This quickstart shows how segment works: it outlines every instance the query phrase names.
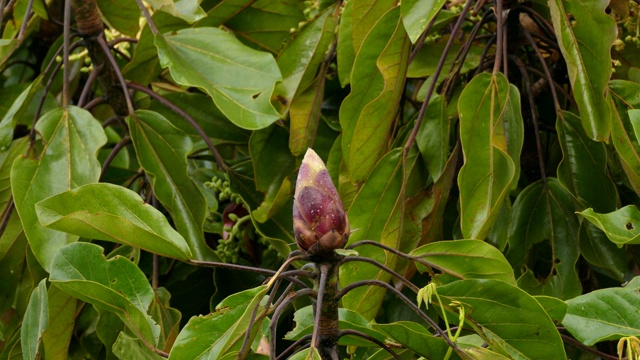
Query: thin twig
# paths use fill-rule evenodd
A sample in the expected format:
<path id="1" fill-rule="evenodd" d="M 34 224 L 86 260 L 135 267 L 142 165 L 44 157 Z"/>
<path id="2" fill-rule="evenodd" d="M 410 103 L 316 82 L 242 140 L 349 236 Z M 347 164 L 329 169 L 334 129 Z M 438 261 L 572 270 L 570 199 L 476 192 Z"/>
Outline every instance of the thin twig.
<path id="1" fill-rule="evenodd" d="M 130 115 L 133 115 L 135 110 L 134 109 L 130 94 L 127 89 L 127 84 L 120 69 L 103 36 L 97 36 L 95 40 L 101 47 L 105 55 L 109 61 L 118 78 L 124 94 L 126 103 L 127 105 L 127 109 Z"/>
<path id="2" fill-rule="evenodd" d="M 13 200 L 13 196 L 11 193 L 10 195 L 4 210 L 2 214 L 2 217 L 0 223 L 0 237 L 3 235 L 7 227 L 10 218 L 15 208 L 15 204 Z"/>
<path id="3" fill-rule="evenodd" d="M 547 65 L 545 60 L 540 51 L 535 41 L 531 35 L 526 29 L 521 29 L 530 44 L 534 50 L 542 66 L 546 76 L 549 84 L 552 84 L 553 80 L 551 73 Z M 554 86 L 549 86 L 553 99 L 556 112 L 558 113 L 562 110 L 560 105 L 556 91 Z"/>
<path id="4" fill-rule="evenodd" d="M 215 267 L 232 269 L 237 270 L 247 271 L 271 276 L 276 275 L 276 271 L 248 266 L 221 262 L 217 262 L 194 260 L 190 260 L 191 264 L 200 266 Z M 304 289 L 309 287 L 305 283 L 293 276 L 289 276 L 284 274 L 280 276 L 294 283 Z"/>
<path id="5" fill-rule="evenodd" d="M 93 108 L 98 105 L 102 104 L 108 101 L 108 99 L 106 96 L 102 96 L 93 99 L 85 105 L 84 105 L 83 109 L 88 110 L 89 110 Z"/>
<path id="6" fill-rule="evenodd" d="M 313 335 L 309 334 L 302 337 L 298 340 L 296 341 L 286 349 L 277 357 L 274 359 L 279 360 L 285 359 L 290 353 L 292 353 L 295 349 L 295 348 L 299 346 L 307 341 L 311 339 L 312 336 Z M 310 343 L 303 345 L 300 350 L 302 350 L 310 346 Z M 273 357 L 269 358 L 273 360 Z"/>
<path id="7" fill-rule="evenodd" d="M 71 12 L 71 0 L 65 0 L 64 5 L 63 45 L 63 80 L 62 107 L 66 110 L 70 103 L 70 92 L 69 88 L 70 76 L 69 60 L 70 50 L 70 34 Z"/>
<path id="8" fill-rule="evenodd" d="M 304 289 L 297 292 L 293 296 L 288 296 L 276 307 L 271 319 L 270 330 L 270 359 L 273 359 L 275 357 L 277 336 L 276 338 L 277 324 L 279 319 L 283 311 L 296 299 L 305 296 L 312 296 L 316 297 L 318 293 L 315 289 Z M 312 338 L 311 334 L 308 339 Z"/>
<path id="9" fill-rule="evenodd" d="M 86 81 L 84 86 L 77 104 L 78 107 L 83 107 L 88 96 L 92 86 L 98 75 L 104 66 L 102 65 L 98 66 L 94 66 Z"/>
<path id="10" fill-rule="evenodd" d="M 434 15 L 432 19 L 429 23 L 426 28 L 421 35 L 416 44 L 410 55 L 408 60 L 408 64 L 411 64 L 417 54 L 424 44 L 425 41 L 427 36 L 434 24 L 441 9 L 439 9 L 437 14 Z"/>
<path id="11" fill-rule="evenodd" d="M 184 118 L 196 131 L 207 145 L 213 156 L 219 168 L 224 171 L 229 170 L 224 160 L 215 147 L 206 133 L 198 123 L 188 114 L 183 110 L 152 90 L 138 84 L 130 82 L 126 85 L 135 90 L 143 92 L 170 109 L 177 114 Z"/>
<path id="12" fill-rule="evenodd" d="M 27 25 L 30 20 L 32 12 L 33 4 L 34 0 L 29 0 L 24 17 L 22 24 L 17 37 L 18 41 L 22 41 L 23 40 L 26 33 Z"/>
<path id="13" fill-rule="evenodd" d="M 373 265 L 385 271 L 393 276 L 400 281 L 409 288 L 416 293 L 421 289 L 403 276 L 386 266 L 372 259 L 364 257 L 358 256 L 347 256 L 338 263 L 338 266 L 348 262 L 357 261 L 368 263 Z"/>
<path id="14" fill-rule="evenodd" d="M 142 0 L 136 0 L 136 1 L 142 12 L 149 26 L 151 31 L 154 36 L 157 36 L 158 32 L 158 30 L 152 18 L 147 9 L 142 2 Z"/>
<path id="15" fill-rule="evenodd" d="M 615 360 L 619 360 L 619 357 L 608 354 L 592 348 L 571 337 L 564 334 L 560 334 L 561 338 L 562 338 L 563 342 L 567 343 L 575 347 L 588 352 L 605 359 Z"/>
<path id="16" fill-rule="evenodd" d="M 403 359 L 399 355 L 388 346 L 382 342 L 375 338 L 365 333 L 352 329 L 346 329 L 340 331 L 340 337 L 348 335 L 360 337 L 374 343 L 385 350 L 392 356 L 396 359 Z"/>
<path id="17" fill-rule="evenodd" d="M 264 318 L 267 314 L 270 306 L 281 283 L 281 279 L 278 279 L 271 290 L 263 312 L 258 317 L 257 313 L 260 307 L 260 302 L 255 306 L 251 314 L 248 327 L 245 332 L 245 334 L 242 345 L 237 356 L 238 359 L 243 359 L 246 357 L 249 350 L 250 340 L 253 326 L 257 318 L 260 320 Z M 292 283 L 288 285 L 288 290 L 294 284 Z"/>
<path id="18" fill-rule="evenodd" d="M 551 82 L 557 91 L 563 95 L 573 106 L 577 106 L 575 100 L 572 95 L 563 88 L 560 84 L 555 81 Z M 532 67 L 527 66 L 526 68 L 528 72 L 534 73 L 535 74 L 543 78 L 548 82 L 548 78 L 547 80 L 546 75 L 544 72 Z"/>
<path id="19" fill-rule="evenodd" d="M 322 264 L 320 267 L 320 276 L 318 286 L 315 311 L 314 327 L 312 337 L 311 343 L 313 347 L 318 347 L 318 332 L 320 328 L 320 323 L 322 311 L 322 308 L 328 275 L 329 268 L 327 264 Z"/>
<path id="20" fill-rule="evenodd" d="M 497 36 L 496 47 L 496 55 L 495 55 L 493 71 L 492 73 L 495 77 L 500 70 L 502 59 L 503 54 L 502 49 L 506 45 L 504 41 L 504 33 L 502 30 L 504 25 L 503 20 L 503 4 L 502 0 L 496 0 L 496 6 L 495 10 L 496 20 L 496 32 Z"/>
<path id="21" fill-rule="evenodd" d="M 110 164 L 117 155 L 125 146 L 131 142 L 131 138 L 127 135 L 126 135 L 116 144 L 105 160 L 102 166 L 101 170 L 101 174 L 100 178 L 102 178 L 106 172 L 106 171 Z"/>

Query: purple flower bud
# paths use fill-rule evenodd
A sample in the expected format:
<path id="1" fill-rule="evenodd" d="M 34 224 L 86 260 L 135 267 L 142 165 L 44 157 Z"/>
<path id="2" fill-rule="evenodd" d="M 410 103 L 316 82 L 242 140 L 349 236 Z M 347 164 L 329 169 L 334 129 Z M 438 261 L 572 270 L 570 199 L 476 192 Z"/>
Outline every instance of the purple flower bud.
<path id="1" fill-rule="evenodd" d="M 341 200 L 324 163 L 312 149 L 308 149 L 300 167 L 296 184 L 293 212 L 294 233 L 298 246 L 303 250 L 314 255 L 325 255 L 338 248 L 342 248 L 346 245 L 349 235 L 349 224 Z"/>

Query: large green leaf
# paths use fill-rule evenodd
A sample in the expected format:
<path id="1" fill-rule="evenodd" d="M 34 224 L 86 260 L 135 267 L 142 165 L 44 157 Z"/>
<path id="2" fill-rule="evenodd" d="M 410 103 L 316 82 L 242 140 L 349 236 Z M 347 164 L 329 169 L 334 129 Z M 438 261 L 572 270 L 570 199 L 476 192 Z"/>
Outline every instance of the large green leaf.
<path id="1" fill-rule="evenodd" d="M 67 359 L 69 352 L 69 348 L 73 333 L 76 316 L 76 308 L 77 300 L 55 286 L 50 286 L 48 291 L 49 315 L 49 325 L 43 335 L 44 348 L 47 359 L 58 360 L 63 360 Z"/>
<path id="2" fill-rule="evenodd" d="M 616 340 L 626 336 L 640 336 L 640 317 L 637 312 L 640 307 L 640 295 L 636 290 L 627 288 L 609 288 L 594 291 L 567 301 L 568 309 L 562 323 L 575 338 L 587 345 L 592 345 L 601 341 Z"/>
<path id="3" fill-rule="evenodd" d="M 438 288 L 438 292 L 446 304 L 455 301 L 465 304 L 465 316 L 476 324 L 480 329 L 482 335 L 491 350 L 518 359 L 566 359 L 564 348 L 561 338 L 552 320 L 538 302 L 531 296 L 517 287 L 498 280 L 461 280 Z"/>
<path id="4" fill-rule="evenodd" d="M 438 13 L 445 1 L 443 0 L 410 0 L 401 2 L 402 19 L 403 23 L 411 42 L 415 44 L 427 27 L 429 23 Z"/>
<path id="5" fill-rule="evenodd" d="M 640 109 L 640 100 L 637 95 L 640 91 L 640 84 L 624 81 L 617 80 L 610 82 L 609 86 L 615 106 L 615 110 L 613 114 L 611 125 L 612 142 L 631 186 L 638 193 L 640 193 L 640 147 L 639 140 L 634 135 L 635 131 L 629 117 L 628 110 L 633 109 Z"/>
<path id="6" fill-rule="evenodd" d="M 153 290 L 146 277 L 138 267 L 126 258 L 118 256 L 107 261 L 102 253 L 103 249 L 95 244 L 85 243 L 73 243 L 62 248 L 55 257 L 52 266 L 50 280 L 53 284 L 74 297 L 91 304 L 98 309 L 116 313 L 120 318 L 134 334 L 140 334 L 147 342 L 156 345 L 159 333 L 159 327 L 146 312 L 154 297 Z"/>
<path id="7" fill-rule="evenodd" d="M 519 176 L 519 160 L 524 138 L 519 92 L 514 86 L 509 84 L 505 76 L 501 74 L 493 76 L 486 72 L 475 77 L 464 89 L 458 102 L 460 121 L 460 138 L 465 160 L 458 177 L 458 184 L 460 191 L 460 221 L 463 237 L 484 240 L 494 223 L 508 193 L 512 185 L 516 184 Z"/>
<path id="8" fill-rule="evenodd" d="M 154 194 L 171 215 L 178 231 L 186 240 L 193 257 L 200 260 L 211 260 L 217 258 L 211 250 L 204 241 L 203 224 L 208 211 L 206 199 L 194 181 L 189 177 L 187 158 L 191 152 L 193 145 L 189 136 L 172 125 L 168 120 L 158 113 L 144 110 L 138 110 L 135 115 L 127 119 L 132 141 L 134 145 L 139 163 L 145 171 L 153 187 Z"/>
<path id="9" fill-rule="evenodd" d="M 396 7 L 386 13 L 376 24 L 364 40 L 360 52 L 356 55 L 353 72 L 351 76 L 351 92 L 340 105 L 340 121 L 342 128 L 342 147 L 351 180 L 360 182 L 365 180 L 388 145 L 389 131 L 396 115 L 403 88 L 408 61 L 410 43 L 398 18 L 399 8 Z"/>
<path id="10" fill-rule="evenodd" d="M 581 284 L 575 268 L 579 255 L 577 240 L 579 227 L 571 194 L 554 178 L 546 178 L 546 185 L 542 180 L 532 184 L 520 193 L 513 206 L 513 212 L 509 230 L 509 249 L 507 257 L 515 270 L 524 272 L 518 280 L 518 285 L 532 294 L 553 296 L 562 299 L 573 298 L 581 293 Z"/>
<path id="11" fill-rule="evenodd" d="M 343 7 L 338 29 L 336 52 L 337 52 L 336 56 L 338 75 L 341 87 L 345 87 L 350 81 L 353 64 L 355 57 L 355 52 L 352 39 L 352 12 L 354 1 L 348 1 Z"/>
<path id="12" fill-rule="evenodd" d="M 605 214 L 596 213 L 591 207 L 579 213 L 605 233 L 610 240 L 619 246 L 626 244 L 636 244 L 640 243 L 640 211 L 635 205 L 629 205 L 612 212 Z"/>
<path id="13" fill-rule="evenodd" d="M 383 157 L 356 196 L 348 212 L 348 216 L 351 229 L 359 229 L 350 235 L 349 244 L 364 239 L 373 240 L 396 249 L 399 241 L 403 200 L 401 196 L 402 178 L 402 156 L 401 151 L 396 149 Z M 385 290 L 379 287 L 359 287 L 346 294 L 343 298 L 343 304 L 345 308 L 359 312 L 368 319 L 374 319 L 385 295 Z M 340 280 L 343 287 L 356 281 L 375 279 L 387 282 L 390 278 L 389 274 L 372 265 L 353 261 L 340 266 Z M 364 246 L 356 249 L 360 255 L 373 259 L 394 269 L 396 259 L 378 247 Z"/>
<path id="14" fill-rule="evenodd" d="M 106 136 L 99 122 L 86 110 L 71 106 L 68 110 L 56 109 L 49 112 L 40 119 L 36 126 L 46 144 L 39 159 L 19 158 L 14 162 L 11 174 L 11 181 L 14 201 L 32 250 L 38 260 L 46 270 L 50 270 L 53 258 L 58 249 L 67 244 L 76 241 L 77 237 L 72 235 L 44 227 L 38 221 L 35 208 L 36 203 L 51 196 L 84 184 L 96 182 L 100 175 L 100 165 L 96 158 L 97 151 L 106 143 Z"/>
<path id="15" fill-rule="evenodd" d="M 265 285 L 243 291 L 230 296 L 217 305 L 215 312 L 204 316 L 192 317 L 180 333 L 171 351 L 169 359 L 204 359 L 213 360 L 222 358 L 225 354 L 239 350 L 244 339 L 245 333 L 249 327 L 251 315 L 255 307 L 259 305 L 267 291 L 268 287 Z M 252 327 L 254 335 L 260 326 L 259 322 Z"/>
<path id="16" fill-rule="evenodd" d="M 24 315 L 21 331 L 21 343 L 23 355 L 23 359 L 35 360 L 39 357 L 41 353 L 39 348 L 42 341 L 43 332 L 47 329 L 49 321 L 49 310 L 46 283 L 44 278 L 32 292 L 28 306 Z"/>
<path id="17" fill-rule="evenodd" d="M 477 240 L 458 240 L 454 241 L 443 241 L 427 244 L 410 252 L 410 255 L 420 258 L 437 266 L 438 270 L 461 279 L 490 279 L 501 280 L 515 285 L 516 283 L 513 271 L 510 264 L 498 249 L 487 243 Z M 417 270 L 424 271 L 432 271 L 424 265 L 416 262 Z"/>
<path id="18" fill-rule="evenodd" d="M 604 12 L 609 2 L 605 0 L 582 0 L 578 1 L 558 0 L 548 0 L 552 20 L 560 49 L 566 62 L 570 80 L 573 88 L 573 92 L 580 114 L 583 126 L 588 136 L 597 141 L 605 141 L 609 138 L 611 123 L 611 113 L 609 101 L 605 99 L 607 84 L 611 76 L 611 46 L 617 35 L 617 29 L 614 19 Z"/>
<path id="19" fill-rule="evenodd" d="M 51 228 L 87 238 L 111 241 L 127 245 L 135 246 L 154 253 L 183 260 L 191 259 L 191 254 L 188 246 L 184 239 L 171 227 L 163 214 L 151 206 L 144 203 L 138 194 L 124 187 L 103 183 L 85 185 L 45 199 L 36 205 L 36 211 L 41 224 Z"/>
<path id="20" fill-rule="evenodd" d="M 272 55 L 267 53 L 254 50 L 244 45 L 231 34 L 219 28 L 192 28 L 165 35 L 158 35 L 155 40 L 161 65 L 169 68 L 174 79 L 182 85 L 198 87 L 211 96 L 217 107 L 235 124 L 243 128 L 255 130 L 266 127 L 280 118 L 270 102 L 275 83 L 282 80 L 280 71 Z"/>

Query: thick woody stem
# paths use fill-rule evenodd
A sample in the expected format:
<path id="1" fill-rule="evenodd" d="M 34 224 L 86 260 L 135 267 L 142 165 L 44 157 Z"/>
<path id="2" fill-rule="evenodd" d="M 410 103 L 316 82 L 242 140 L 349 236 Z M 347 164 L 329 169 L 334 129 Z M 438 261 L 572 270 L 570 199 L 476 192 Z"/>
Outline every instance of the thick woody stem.
<path id="1" fill-rule="evenodd" d="M 314 334 L 311 345 L 316 347 L 320 355 L 323 360 L 339 360 L 337 346 L 340 335 L 338 324 L 339 320 L 338 313 L 338 306 L 339 298 L 335 297 L 338 292 L 338 270 L 339 258 L 329 262 L 320 264 L 320 274 L 318 286 L 318 296 L 315 310 L 316 312 L 316 321 Z"/>

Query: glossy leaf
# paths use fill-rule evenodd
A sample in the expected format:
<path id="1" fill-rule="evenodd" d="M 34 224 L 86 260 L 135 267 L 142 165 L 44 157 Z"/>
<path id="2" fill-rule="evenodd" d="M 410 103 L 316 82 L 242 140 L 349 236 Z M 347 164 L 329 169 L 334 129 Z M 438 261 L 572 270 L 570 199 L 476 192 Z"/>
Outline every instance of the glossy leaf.
<path id="1" fill-rule="evenodd" d="M 138 110 L 135 115 L 128 118 L 129 129 L 139 163 L 145 171 L 153 187 L 154 196 L 159 200 L 171 215 L 178 231 L 186 240 L 193 257 L 200 260 L 211 260 L 216 258 L 212 251 L 204 241 L 203 226 L 208 209 L 206 199 L 200 189 L 188 174 L 188 165 L 187 158 L 191 153 L 193 145 L 187 134 L 182 132 L 171 124 L 168 120 L 159 114 L 143 110 Z"/>
<path id="2" fill-rule="evenodd" d="M 546 187 L 542 180 L 532 184 L 520 193 L 513 206 L 513 212 L 509 230 L 509 249 L 507 257 L 515 269 L 522 270 L 523 274 L 518 280 L 518 285 L 532 294 L 539 295 L 546 295 L 564 299 L 575 297 L 581 293 L 581 284 L 575 268 L 579 255 L 577 240 L 579 224 L 574 212 L 573 198 L 560 184 L 556 179 L 548 177 Z M 540 268 L 534 268 L 536 257 L 538 262 L 543 260 L 548 266 Z"/>
<path id="3" fill-rule="evenodd" d="M 152 301 L 154 296 L 153 290 L 146 277 L 136 265 L 121 256 L 107 260 L 102 253 L 103 249 L 96 245 L 88 243 L 74 243 L 66 246 L 59 251 L 53 262 L 50 280 L 53 284 L 74 297 L 91 304 L 98 309 L 116 313 L 132 332 L 143 336 L 147 341 L 155 346 L 159 333 L 159 328 L 147 313 L 148 308 Z"/>
<path id="4" fill-rule="evenodd" d="M 605 141 L 609 138 L 611 122 L 611 115 L 610 104 L 605 97 L 608 82 L 611 76 L 611 58 L 610 51 L 617 34 L 617 28 L 615 22 L 605 11 L 609 1 L 597 0 L 569 1 L 565 0 L 550 0 L 548 4 L 559 47 L 566 62 L 569 76 L 584 129 L 589 137 L 598 141 Z"/>
<path id="5" fill-rule="evenodd" d="M 182 19 L 190 23 L 194 22 L 204 17 L 206 14 L 199 5 L 199 0 L 149 0 L 148 2 L 154 9 L 166 12 L 174 16 Z"/>
<path id="6" fill-rule="evenodd" d="M 169 68 L 176 81 L 182 85 L 198 87 L 211 96 L 217 107 L 235 124 L 243 128 L 254 130 L 266 127 L 280 118 L 270 102 L 275 83 L 282 80 L 281 74 L 273 57 L 269 54 L 251 49 L 244 45 L 232 35 L 219 28 L 197 28 L 181 30 L 171 34 L 157 36 L 155 42 L 162 67 Z"/>
<path id="7" fill-rule="evenodd" d="M 409 0 L 401 3 L 402 20 L 407 33 L 411 40 L 411 42 L 415 44 L 427 27 L 429 23 L 438 13 L 445 1 L 443 0 Z"/>
<path id="8" fill-rule="evenodd" d="M 63 360 L 67 359 L 69 352 L 69 348 L 73 333 L 76 316 L 76 308 L 77 300 L 55 286 L 50 286 L 48 291 L 49 315 L 49 325 L 43 335 L 44 348 L 47 359 L 58 360 Z"/>
<path id="9" fill-rule="evenodd" d="M 386 149 L 390 129 L 396 114 L 402 92 L 408 60 L 410 43 L 398 19 L 399 9 L 396 7 L 385 14 L 375 25 L 362 43 L 361 51 L 357 53 L 351 78 L 351 92 L 345 99 L 340 107 L 340 121 L 342 128 L 342 146 L 351 181 L 363 182 L 373 169 L 380 156 Z"/>
<path id="10" fill-rule="evenodd" d="M 519 359 L 566 359 L 561 338 L 552 320 L 536 300 L 524 291 L 513 285 L 497 280 L 461 280 L 438 288 L 438 292 L 445 302 L 458 301 L 465 304 L 465 316 L 479 326 L 482 332 L 482 336 L 493 351 Z"/>
<path id="11" fill-rule="evenodd" d="M 605 214 L 596 213 L 592 208 L 587 209 L 578 213 L 604 232 L 610 240 L 619 246 L 626 244 L 636 244 L 640 243 L 640 211 L 635 205 L 628 205 L 613 212 Z"/>
<path id="12" fill-rule="evenodd" d="M 11 174 L 12 191 L 16 207 L 32 250 L 45 269 L 50 270 L 53 256 L 60 247 L 77 240 L 75 236 L 44 227 L 39 223 L 36 215 L 35 204 L 46 198 L 81 185 L 96 182 L 100 175 L 100 165 L 96 158 L 97 151 L 106 143 L 106 137 L 100 123 L 86 110 L 71 106 L 68 110 L 56 109 L 45 114 L 36 124 L 36 128 L 42 136 L 45 146 L 39 159 L 19 158 L 14 162 Z"/>
<path id="13" fill-rule="evenodd" d="M 552 320 L 559 322 L 565 317 L 567 310 L 567 304 L 563 301 L 559 299 L 552 297 L 539 295 L 534 297 L 543 308 Z"/>
<path id="14" fill-rule="evenodd" d="M 135 246 L 154 253 L 183 260 L 189 259 L 191 255 L 187 243 L 169 224 L 165 216 L 150 205 L 144 203 L 138 194 L 124 187 L 103 183 L 98 184 L 89 184 L 57 195 L 46 199 L 36 205 L 36 211 L 41 224 L 48 227 L 87 238 L 111 241 L 127 245 Z"/>
<path id="15" fill-rule="evenodd" d="M 49 319 L 49 310 L 46 284 L 46 280 L 43 279 L 33 291 L 31 295 L 30 300 L 25 313 L 21 330 L 21 343 L 23 355 L 23 359 L 35 360 L 41 356 L 40 348 L 43 334 L 48 327 Z"/>
<path id="16" fill-rule="evenodd" d="M 640 147 L 639 140 L 634 135 L 635 132 L 629 117 L 628 110 L 633 109 L 640 109 L 640 99 L 636 96 L 640 91 L 640 84 L 624 81 L 616 80 L 609 83 L 609 85 L 616 111 L 613 112 L 613 116 L 611 124 L 611 134 L 612 142 L 615 148 L 623 169 L 626 174 L 632 188 L 638 193 L 640 193 Z"/>
<path id="17" fill-rule="evenodd" d="M 501 74 L 494 76 L 484 73 L 473 78 L 460 95 L 458 106 L 460 117 L 460 138 L 464 155 L 464 164 L 459 172 L 458 183 L 460 191 L 460 220 L 463 236 L 470 239 L 484 239 L 493 225 L 511 187 L 516 184 L 519 176 L 519 159 L 524 137 L 518 90 Z"/>
<path id="18" fill-rule="evenodd" d="M 561 323 L 578 340 L 589 346 L 602 341 L 616 340 L 626 336 L 640 336 L 640 318 L 637 313 L 640 306 L 640 294 L 632 289 L 622 288 L 608 288 L 594 291 L 567 301 L 568 308 L 567 313 Z"/>
<path id="19" fill-rule="evenodd" d="M 501 252 L 491 245 L 482 241 L 474 240 L 457 240 L 455 241 L 443 241 L 431 243 L 418 248 L 408 253 L 412 256 L 419 258 L 437 266 L 437 270 L 461 279 L 490 279 L 501 280 L 514 285 L 516 284 L 513 269 Z M 416 262 L 416 267 L 423 272 L 433 270 L 428 268 L 422 263 Z"/>
<path id="20" fill-rule="evenodd" d="M 255 306 L 259 305 L 268 289 L 265 285 L 243 291 L 230 296 L 217 305 L 215 312 L 204 316 L 192 317 L 179 334 L 168 359 L 208 359 L 212 360 L 219 359 L 227 353 L 240 350 L 245 334 L 250 325 L 249 322 Z M 253 331 L 257 330 L 260 324 L 253 324 Z"/>
<path id="21" fill-rule="evenodd" d="M 448 349 L 448 346 L 444 339 L 432 335 L 430 331 L 426 329 L 418 323 L 412 322 L 401 321 L 388 324 L 373 324 L 374 329 L 384 332 L 391 338 L 422 356 L 428 359 L 444 359 Z"/>
<path id="22" fill-rule="evenodd" d="M 348 212 L 348 216 L 351 229 L 360 229 L 349 236 L 349 244 L 365 239 L 371 239 L 394 248 L 398 246 L 399 236 L 399 229 L 401 225 L 402 205 L 401 191 L 402 183 L 402 155 L 400 150 L 394 150 L 385 156 L 378 164 L 366 182 L 358 192 Z M 346 294 L 342 300 L 345 308 L 359 312 L 366 318 L 371 319 L 375 317 L 384 297 L 385 290 L 379 287 L 359 287 Z M 340 281 L 343 287 L 356 281 L 374 279 L 387 281 L 390 277 L 387 273 L 370 264 L 355 262 L 349 262 L 340 267 Z M 373 259 L 393 269 L 396 260 L 394 256 L 389 256 L 380 248 L 368 246 L 356 248 L 360 255 Z"/>
<path id="23" fill-rule="evenodd" d="M 607 156 L 604 144 L 594 142 L 587 137 L 580 123 L 580 118 L 569 112 L 563 112 L 559 117 L 556 126 L 563 153 L 563 159 L 558 167 L 558 180 L 586 206 L 591 206 L 598 211 L 610 211 L 616 208 L 617 196 L 615 185 L 607 173 Z"/>

